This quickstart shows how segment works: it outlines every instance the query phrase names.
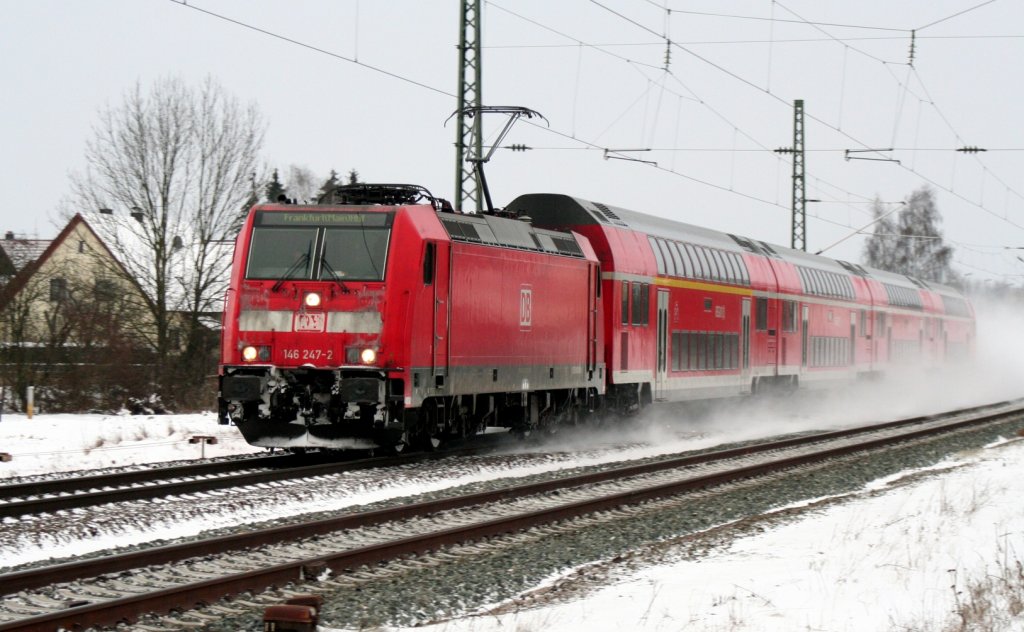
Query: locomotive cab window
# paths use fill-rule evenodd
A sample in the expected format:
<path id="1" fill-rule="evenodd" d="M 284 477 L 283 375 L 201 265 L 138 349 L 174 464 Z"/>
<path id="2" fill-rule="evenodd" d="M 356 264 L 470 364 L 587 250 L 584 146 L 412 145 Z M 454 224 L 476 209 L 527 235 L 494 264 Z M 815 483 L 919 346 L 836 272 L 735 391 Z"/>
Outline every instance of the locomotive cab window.
<path id="1" fill-rule="evenodd" d="M 383 280 L 388 240 L 390 231 L 386 229 L 372 228 L 349 228 L 327 228 L 325 232 L 320 271 L 320 279 L 357 280 Z"/>
<path id="2" fill-rule="evenodd" d="M 270 229 L 254 228 L 251 243 L 248 262 L 247 279 L 310 279 L 317 236 L 317 230 L 314 226 L 302 228 L 274 228 Z"/>
<path id="3" fill-rule="evenodd" d="M 430 285 L 433 283 L 435 262 L 435 253 L 436 247 L 434 243 L 430 242 L 425 244 L 423 266 L 423 281 L 424 285 Z"/>
<path id="4" fill-rule="evenodd" d="M 250 279 L 305 280 L 316 278 L 327 280 L 383 280 L 392 217 L 390 213 L 278 212 L 261 211 L 257 213 L 250 243 L 246 277 Z"/>

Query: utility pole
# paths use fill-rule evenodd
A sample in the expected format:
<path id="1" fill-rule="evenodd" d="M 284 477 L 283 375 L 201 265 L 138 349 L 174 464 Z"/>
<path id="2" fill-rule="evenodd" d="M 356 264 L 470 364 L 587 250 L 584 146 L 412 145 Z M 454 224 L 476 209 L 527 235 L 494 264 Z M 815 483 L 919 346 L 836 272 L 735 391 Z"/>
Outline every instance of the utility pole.
<path id="1" fill-rule="evenodd" d="M 804 142 L 804 116 L 803 99 L 794 100 L 794 135 L 793 146 L 789 148 L 777 148 L 775 153 L 793 153 L 792 192 L 791 248 L 806 251 L 806 208 L 807 200 L 805 196 L 805 165 Z"/>
<path id="2" fill-rule="evenodd" d="M 460 58 L 459 68 L 455 166 L 456 176 L 454 203 L 456 212 L 481 212 L 483 204 L 475 163 L 465 158 L 468 151 L 471 159 L 482 159 L 481 116 L 472 116 L 482 107 L 482 77 L 480 0 L 461 0 L 461 17 L 459 50 Z"/>

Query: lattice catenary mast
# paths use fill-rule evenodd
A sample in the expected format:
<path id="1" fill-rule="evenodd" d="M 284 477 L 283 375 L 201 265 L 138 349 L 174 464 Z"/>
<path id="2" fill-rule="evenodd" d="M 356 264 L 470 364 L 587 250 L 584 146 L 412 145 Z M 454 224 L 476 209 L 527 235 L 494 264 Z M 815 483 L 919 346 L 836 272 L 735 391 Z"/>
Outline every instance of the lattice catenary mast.
<path id="1" fill-rule="evenodd" d="M 482 106 L 482 77 L 480 0 L 461 0 L 461 17 L 459 50 L 460 60 L 459 66 L 455 164 L 456 176 L 454 201 L 456 212 L 480 212 L 483 208 L 481 189 L 474 163 L 466 160 L 467 150 L 474 159 L 482 156 L 481 116 L 466 115 Z"/>
<path id="2" fill-rule="evenodd" d="M 781 148 L 774 150 L 778 153 L 793 153 L 792 186 L 792 197 L 791 248 L 806 251 L 806 206 L 807 200 L 805 195 L 804 115 L 803 99 L 794 100 L 794 139 L 792 148 Z"/>

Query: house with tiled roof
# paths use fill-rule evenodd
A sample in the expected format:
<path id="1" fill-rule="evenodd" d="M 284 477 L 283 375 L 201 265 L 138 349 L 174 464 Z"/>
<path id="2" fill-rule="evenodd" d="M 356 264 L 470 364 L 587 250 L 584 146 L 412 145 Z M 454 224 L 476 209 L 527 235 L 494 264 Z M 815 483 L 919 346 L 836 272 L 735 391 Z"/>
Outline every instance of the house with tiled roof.
<path id="1" fill-rule="evenodd" d="M 7 231 L 0 243 L 0 285 L 5 285 L 21 270 L 40 257 L 49 246 L 52 240 L 36 239 L 30 239 L 22 237 L 17 237 L 13 231 Z"/>
<path id="2" fill-rule="evenodd" d="M 126 368 L 138 372 L 144 363 L 137 351 L 146 349 L 146 337 L 152 329 L 144 290 L 128 276 L 116 257 L 82 215 L 78 213 L 53 240 L 32 240 L 4 239 L 1 246 L 13 273 L 0 290 L 0 378 L 21 397 L 26 386 L 35 386 L 43 392 L 66 392 L 76 385 L 107 374 L 112 383 L 133 379 L 133 375 L 121 375 Z M 90 383 L 82 388 L 96 390 L 100 387 Z"/>
<path id="3" fill-rule="evenodd" d="M 111 393 L 126 382 L 143 382 L 166 369 L 166 358 L 178 357 L 201 376 L 214 371 L 224 289 L 232 254 L 234 242 L 216 242 L 201 250 L 174 235 L 169 239 L 170 255 L 164 283 L 158 284 L 154 276 L 145 223 L 135 214 L 101 210 L 76 214 L 53 240 L 5 239 L 0 246 L 0 278 L 6 270 L 8 276 L 0 281 L 0 381 L 23 393 L 25 385 L 50 385 L 48 392 L 67 391 L 70 382 L 104 378 Z M 191 290 L 197 279 L 209 283 L 199 305 Z M 164 338 L 158 337 L 157 313 L 167 315 Z M 77 388 L 101 393 L 102 387 L 89 384 Z"/>

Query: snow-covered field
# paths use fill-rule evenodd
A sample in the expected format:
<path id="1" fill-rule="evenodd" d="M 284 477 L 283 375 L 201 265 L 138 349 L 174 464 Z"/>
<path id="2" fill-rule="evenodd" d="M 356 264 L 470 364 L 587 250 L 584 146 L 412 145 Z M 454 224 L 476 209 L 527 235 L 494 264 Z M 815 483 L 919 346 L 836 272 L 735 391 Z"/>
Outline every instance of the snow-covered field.
<path id="1" fill-rule="evenodd" d="M 473 616 L 416 630 L 452 632 L 570 630 L 691 630 L 695 632 L 772 631 L 867 631 L 1024 630 L 1024 615 L 1009 616 L 1022 603 L 999 598 L 998 586 L 1024 586 L 1020 562 L 1024 556 L 1024 440 L 1008 437 L 984 450 L 954 456 L 927 477 L 908 472 L 892 480 L 878 481 L 842 502 L 825 502 L 793 520 L 781 522 L 700 558 L 669 560 L 652 566 L 609 565 L 610 579 L 570 599 L 525 607 L 516 602 L 497 605 Z M 38 415 L 29 421 L 24 415 L 5 413 L 0 421 L 0 452 L 12 453 L 13 461 L 0 464 L 0 482 L 4 477 L 198 458 L 202 447 L 187 440 L 196 435 L 217 436 L 218 444 L 205 447 L 207 457 L 252 452 L 233 428 L 217 425 L 212 414 L 153 416 L 101 415 Z M 1024 396 L 1024 345 L 1015 312 L 1002 318 L 979 319 L 979 367 L 985 368 L 936 388 L 932 375 L 919 377 L 920 391 L 908 386 L 831 400 L 823 407 L 797 410 L 784 402 L 758 416 L 715 420 L 697 428 L 689 448 L 777 433 L 850 423 L 888 411 L 890 418 Z M 985 581 L 994 586 L 992 612 L 1006 614 L 1005 622 L 985 628 L 957 627 L 956 609 L 971 600 L 971 585 Z M 575 594 L 576 572 L 549 579 L 563 593 Z M 633 438 L 655 443 L 660 439 L 655 431 Z M 359 505 L 361 496 L 348 499 Z"/>
<path id="2" fill-rule="evenodd" d="M 918 478 L 911 472 L 872 484 L 846 502 L 811 511 L 801 519 L 734 542 L 724 550 L 697 559 L 672 561 L 633 571 L 615 572 L 605 586 L 565 602 L 532 607 L 500 604 L 468 618 L 408 630 L 427 632 L 539 631 L 622 632 L 626 630 L 708 632 L 864 632 L 890 630 L 930 632 L 973 630 L 988 632 L 1024 630 L 1024 613 L 1011 611 L 1015 599 L 1017 609 L 1024 582 L 1018 560 L 1024 560 L 1024 476 L 1024 441 L 1015 438 L 972 454 L 961 455 L 939 466 L 940 475 Z M 995 586 L 992 618 L 982 627 L 959 627 L 960 618 L 953 614 L 959 603 L 968 602 L 969 585 L 989 581 Z M 572 587 L 573 572 L 550 580 L 564 592 Z M 1003 581 L 1016 588 L 1016 597 L 999 600 L 999 589 Z"/>
<path id="3" fill-rule="evenodd" d="M 214 413 L 183 415 L 108 415 L 38 414 L 28 420 L 24 414 L 4 413 L 0 421 L 0 451 L 12 455 L 12 461 L 0 464 L 0 479 L 60 471 L 92 469 L 187 459 L 198 459 L 204 449 L 206 458 L 264 451 L 245 444 L 235 427 L 217 425 Z M 189 439 L 195 436 L 213 436 L 218 439 L 215 445 L 190 444 Z"/>

